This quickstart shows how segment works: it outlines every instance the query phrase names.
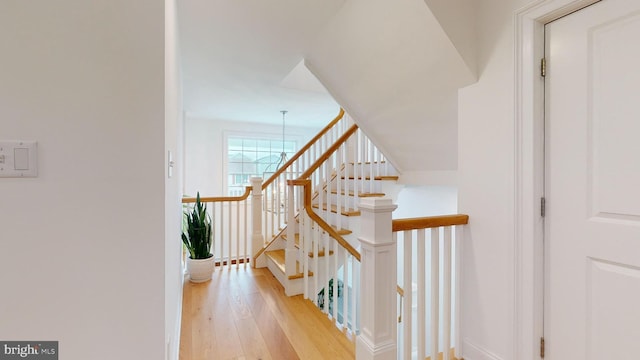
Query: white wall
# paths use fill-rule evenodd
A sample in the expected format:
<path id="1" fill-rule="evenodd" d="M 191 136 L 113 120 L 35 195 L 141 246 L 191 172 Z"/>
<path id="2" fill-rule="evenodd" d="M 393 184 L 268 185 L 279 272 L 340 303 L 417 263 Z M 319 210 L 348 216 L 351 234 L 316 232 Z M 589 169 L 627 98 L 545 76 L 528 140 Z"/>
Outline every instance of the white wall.
<path id="1" fill-rule="evenodd" d="M 468 21 L 467 13 L 454 10 L 465 2 L 458 0 L 437 1 L 411 0 L 351 0 L 345 2 L 341 9 L 327 24 L 305 56 L 305 64 L 378 147 L 399 171 L 455 171 L 457 161 L 457 88 L 475 82 L 475 69 L 467 67 L 469 58 L 463 57 L 456 46 L 466 49 Z M 432 3 L 451 5 L 458 17 L 451 16 L 438 5 L 436 15 L 431 9 Z M 456 22 L 462 31 L 450 27 L 448 32 L 440 24 L 451 25 L 438 19 Z"/>
<path id="2" fill-rule="evenodd" d="M 225 134 L 231 134 L 236 135 L 244 133 L 249 133 L 255 136 L 273 137 L 280 140 L 282 136 L 282 126 L 247 122 L 226 121 L 202 118 L 193 118 L 187 117 L 185 124 L 185 177 L 184 194 L 194 196 L 198 190 L 202 196 L 226 196 L 223 191 L 224 163 L 226 155 L 225 144 Z M 285 138 L 289 140 L 296 140 L 298 149 L 303 146 L 322 129 L 320 128 L 293 126 L 286 125 Z M 326 119 L 328 124 L 333 119 Z"/>
<path id="3" fill-rule="evenodd" d="M 171 177 L 165 172 L 165 339 L 167 346 L 167 358 L 177 360 L 179 355 L 179 344 L 181 319 L 183 274 L 181 261 L 182 243 L 180 239 L 182 212 L 181 200 L 182 192 L 182 173 L 183 165 L 182 158 L 183 146 L 182 142 L 183 136 L 182 75 L 180 71 L 179 44 L 177 28 L 176 0 L 165 0 L 165 7 L 165 164 L 169 163 L 169 152 L 171 152 L 174 165 Z"/>
<path id="4" fill-rule="evenodd" d="M 488 359 L 514 359 L 513 348 L 514 259 L 513 254 L 514 230 L 513 202 L 514 176 L 514 66 L 513 59 L 514 49 L 513 24 L 514 12 L 529 2 L 525 0 L 483 0 L 477 2 L 477 54 L 479 77 L 478 83 L 461 90 L 459 94 L 459 161 L 458 165 L 459 211 L 470 215 L 470 223 L 465 232 L 463 264 L 462 321 L 464 358 L 469 360 Z"/>
<path id="5" fill-rule="evenodd" d="M 457 213 L 457 190 L 455 186 L 427 186 L 407 185 L 399 191 L 396 203 L 398 207 L 393 213 L 393 219 L 417 217 L 433 216 Z"/>
<path id="6" fill-rule="evenodd" d="M 61 360 L 164 359 L 164 262 L 164 185 L 164 3 L 150 0 L 74 0 L 40 1 L 6 0 L 0 12 L 0 42 L 2 49 L 0 72 L 0 139 L 37 139 L 39 146 L 39 177 L 31 179 L 0 179 L 0 340 L 59 340 Z"/>

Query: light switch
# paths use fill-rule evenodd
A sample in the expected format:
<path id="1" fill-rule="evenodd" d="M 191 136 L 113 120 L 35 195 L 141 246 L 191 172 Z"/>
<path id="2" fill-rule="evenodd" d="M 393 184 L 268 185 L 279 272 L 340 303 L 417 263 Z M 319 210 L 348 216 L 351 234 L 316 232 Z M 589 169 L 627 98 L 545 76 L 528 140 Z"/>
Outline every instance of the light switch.
<path id="1" fill-rule="evenodd" d="M 14 148 L 14 169 L 17 170 L 29 170 L 29 149 L 27 148 Z"/>
<path id="2" fill-rule="evenodd" d="M 20 140 L 15 141 L 9 140 L 0 140 L 0 178 L 12 177 L 17 178 L 38 177 L 37 142 Z"/>

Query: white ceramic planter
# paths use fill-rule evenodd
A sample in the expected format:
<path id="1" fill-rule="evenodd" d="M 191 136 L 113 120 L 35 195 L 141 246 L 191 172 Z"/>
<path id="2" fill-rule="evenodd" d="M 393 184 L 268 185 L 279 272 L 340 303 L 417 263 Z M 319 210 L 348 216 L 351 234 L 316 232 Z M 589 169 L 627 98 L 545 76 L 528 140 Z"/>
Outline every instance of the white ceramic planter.
<path id="1" fill-rule="evenodd" d="M 198 283 L 209 281 L 211 279 L 215 264 L 213 255 L 206 259 L 191 259 L 189 256 L 187 259 L 187 270 L 189 274 L 191 282 Z"/>

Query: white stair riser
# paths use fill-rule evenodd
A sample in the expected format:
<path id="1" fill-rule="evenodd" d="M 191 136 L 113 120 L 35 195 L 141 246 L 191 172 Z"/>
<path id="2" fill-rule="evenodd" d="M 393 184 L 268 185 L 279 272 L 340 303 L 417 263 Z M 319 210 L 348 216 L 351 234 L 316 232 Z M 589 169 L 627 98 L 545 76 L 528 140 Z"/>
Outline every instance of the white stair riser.
<path id="1" fill-rule="evenodd" d="M 354 228 L 350 227 L 350 219 L 358 216 L 346 216 L 338 214 L 331 212 L 327 213 L 326 211 L 321 211 L 317 208 L 313 210 L 324 219 L 328 224 L 341 229 L 348 229 L 353 231 Z"/>
<path id="2" fill-rule="evenodd" d="M 352 176 L 357 172 L 358 177 L 363 175 L 368 176 L 373 172 L 374 176 L 389 175 L 397 175 L 397 171 L 388 163 L 375 163 L 373 164 L 360 163 L 356 164 L 350 164 L 346 166 L 346 170 L 348 175 Z"/>
<path id="3" fill-rule="evenodd" d="M 286 288 L 285 286 L 285 282 L 286 276 L 274 262 L 271 258 L 267 256 L 267 266 L 270 271 L 282 285 Z"/>
<path id="4" fill-rule="evenodd" d="M 373 181 L 373 189 L 371 189 L 371 181 L 366 181 L 351 179 L 341 179 L 341 183 L 340 186 L 341 190 L 352 191 L 356 188 L 356 181 L 358 182 L 357 186 L 358 192 L 381 192 L 381 183 L 384 181 Z M 337 183 L 334 179 L 331 184 L 331 190 L 337 190 Z"/>
<path id="5" fill-rule="evenodd" d="M 344 208 L 345 201 L 346 199 L 347 208 L 354 209 L 358 208 L 357 207 L 358 200 L 356 197 L 347 195 L 341 192 L 340 199 L 341 203 Z M 331 204 L 337 204 L 338 198 L 338 194 L 334 193 L 329 193 L 329 199 Z M 325 192 L 324 197 L 324 201 L 327 202 L 326 198 L 327 194 Z"/>

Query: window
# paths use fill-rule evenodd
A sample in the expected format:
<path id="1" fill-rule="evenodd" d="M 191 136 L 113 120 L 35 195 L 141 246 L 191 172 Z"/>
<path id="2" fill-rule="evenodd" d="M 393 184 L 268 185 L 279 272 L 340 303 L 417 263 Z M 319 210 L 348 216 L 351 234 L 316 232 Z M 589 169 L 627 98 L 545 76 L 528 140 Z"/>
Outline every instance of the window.
<path id="1" fill-rule="evenodd" d="M 256 176 L 265 178 L 271 175 L 275 171 L 281 156 L 283 149 L 288 159 L 295 154 L 296 148 L 296 141 L 286 141 L 271 139 L 264 139 L 230 136 L 227 140 L 227 191 L 228 195 L 233 196 L 241 195 L 245 191 L 245 187 L 250 185 L 250 178 Z"/>

